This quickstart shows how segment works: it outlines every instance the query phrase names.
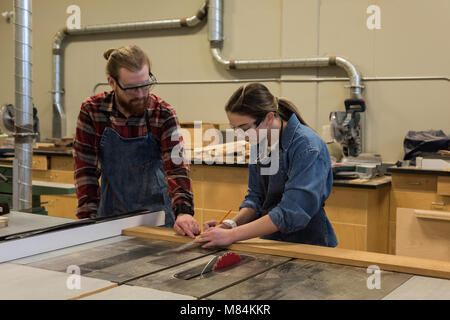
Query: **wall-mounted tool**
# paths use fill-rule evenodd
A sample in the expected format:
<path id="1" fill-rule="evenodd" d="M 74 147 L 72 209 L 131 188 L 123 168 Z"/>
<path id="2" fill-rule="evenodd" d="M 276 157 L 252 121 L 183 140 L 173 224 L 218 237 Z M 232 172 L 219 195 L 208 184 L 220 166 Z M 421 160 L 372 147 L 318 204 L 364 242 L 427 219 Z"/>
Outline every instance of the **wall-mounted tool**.
<path id="1" fill-rule="evenodd" d="M 15 110 L 14 105 L 10 104 L 4 104 L 0 109 L 0 131 L 5 134 L 11 135 L 15 133 L 16 129 L 15 128 Z M 36 141 L 40 141 L 39 119 L 37 116 L 37 110 L 33 105 L 33 129 L 36 136 Z"/>
<path id="2" fill-rule="evenodd" d="M 5 18 L 7 23 L 10 24 L 12 21 L 13 23 L 14 17 L 14 13 L 12 10 L 11 12 L 5 11 L 7 12 L 2 12 L 2 14 L 1 14 L 3 18 Z"/>
<path id="3" fill-rule="evenodd" d="M 331 133 L 336 142 L 342 144 L 344 156 L 350 156 L 357 157 L 361 152 L 361 133 L 360 114 L 366 110 L 366 105 L 364 99 L 355 100 L 349 99 L 345 101 L 345 112 L 341 111 L 337 111 L 331 112 L 329 117 L 331 124 Z"/>

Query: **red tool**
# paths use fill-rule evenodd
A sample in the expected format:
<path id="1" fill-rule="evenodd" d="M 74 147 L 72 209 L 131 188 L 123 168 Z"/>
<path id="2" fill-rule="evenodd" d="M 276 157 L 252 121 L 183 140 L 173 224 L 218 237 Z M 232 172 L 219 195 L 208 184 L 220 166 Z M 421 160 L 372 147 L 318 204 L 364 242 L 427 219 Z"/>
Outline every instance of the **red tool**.
<path id="1" fill-rule="evenodd" d="M 211 259 L 206 265 L 203 269 L 200 274 L 201 278 L 205 274 L 210 272 L 211 271 L 216 271 L 221 269 L 232 265 L 241 261 L 242 259 L 239 255 L 233 252 L 228 252 L 221 256 L 216 256 Z"/>
<path id="2" fill-rule="evenodd" d="M 233 252 L 228 252 L 226 253 L 220 257 L 218 259 L 213 268 L 214 271 L 220 270 L 221 269 L 232 265 L 241 261 L 242 259 L 239 255 Z"/>

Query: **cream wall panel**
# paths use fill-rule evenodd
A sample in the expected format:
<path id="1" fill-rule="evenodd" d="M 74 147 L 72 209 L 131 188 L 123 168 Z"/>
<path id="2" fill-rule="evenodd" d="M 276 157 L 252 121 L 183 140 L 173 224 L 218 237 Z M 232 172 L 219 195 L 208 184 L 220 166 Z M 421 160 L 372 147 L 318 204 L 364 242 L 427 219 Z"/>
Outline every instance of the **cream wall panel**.
<path id="1" fill-rule="evenodd" d="M 368 0 L 338 0 L 322 0 L 320 3 L 320 17 L 319 56 L 340 56 L 347 59 L 352 62 L 363 76 L 370 75 L 373 71 L 374 47 L 374 35 L 376 31 L 367 30 L 366 21 L 367 17 L 366 12 L 367 7 L 375 2 Z M 320 70 L 321 75 L 330 75 L 334 76 L 339 75 L 346 77 L 346 73 L 339 69 L 331 68 L 323 69 Z"/>
<path id="2" fill-rule="evenodd" d="M 282 85 L 281 96 L 287 98 L 296 105 L 302 116 L 307 123 L 312 127 L 317 128 L 318 111 L 317 104 L 317 84 L 311 83 L 283 83 Z M 322 132 L 318 131 L 319 135 Z"/>
<path id="3" fill-rule="evenodd" d="M 0 18 L 0 76 L 0 104 L 2 105 L 8 103 L 14 103 L 15 96 L 14 91 L 14 64 L 12 60 L 14 55 L 14 47 L 13 45 L 14 37 L 13 33 L 14 27 L 13 23 L 8 24 L 4 18 Z M 13 11 L 13 1 L 0 0 L 0 13 Z"/>
<path id="4" fill-rule="evenodd" d="M 449 77 L 450 73 L 450 59 L 446 58 L 450 56 L 450 41 L 448 41 L 448 30 L 450 30 L 450 0 L 433 0 L 429 1 L 415 0 L 399 0 L 393 1 L 385 0 L 378 2 L 382 11 L 382 29 L 374 33 L 375 37 L 375 67 L 376 75 L 391 76 L 406 76 L 443 75 Z M 449 88 L 447 84 L 447 93 Z"/>
<path id="5" fill-rule="evenodd" d="M 266 0 L 252 0 L 238 1 L 234 0 L 232 1 L 224 1 L 224 12 L 225 16 L 224 23 L 224 31 L 225 39 L 223 52 L 225 57 L 235 59 L 271 58 L 280 56 L 281 38 L 281 15 L 280 13 L 282 1 Z"/>
<path id="6" fill-rule="evenodd" d="M 444 82 L 416 81 L 412 82 L 380 82 L 368 84 L 367 97 L 368 104 L 367 119 L 367 134 L 366 139 L 369 150 L 374 151 L 376 150 L 381 151 L 384 159 L 392 161 L 403 158 L 404 153 L 403 144 L 404 138 L 409 130 L 421 131 L 419 130 L 441 129 L 448 134 L 450 134 L 450 106 L 449 108 L 450 95 L 449 84 Z"/>
<path id="7" fill-rule="evenodd" d="M 363 77 L 380 76 L 425 76 L 436 75 L 450 77 L 450 41 L 445 41 L 448 37 L 450 4 L 449 0 L 380 0 L 376 1 L 366 0 L 225 0 L 225 11 L 223 56 L 228 59 L 287 58 L 335 55 L 347 58 L 357 67 Z M 287 79 L 319 76 L 347 77 L 340 68 L 318 68 L 291 70 L 267 70 L 227 71 L 212 59 L 207 38 L 207 25 L 203 24 L 193 29 L 165 31 L 73 38 L 67 43 L 65 71 L 66 105 L 69 135 L 73 134 L 81 102 L 90 95 L 95 84 L 106 81 L 102 54 L 107 48 L 136 43 L 143 47 L 149 54 L 153 62 L 153 71 L 161 81 L 209 80 L 277 78 Z M 97 24 L 175 18 L 194 15 L 204 0 L 130 0 L 126 2 L 99 0 L 33 0 L 33 100 L 39 111 L 42 138 L 51 137 L 52 117 L 51 91 L 52 87 L 52 39 L 57 30 L 64 26 L 67 18 L 66 8 L 73 4 L 81 6 L 82 26 Z M 403 157 L 403 140 L 408 130 L 443 129 L 449 135 L 449 81 L 364 82 L 367 105 L 365 132 L 365 151 L 381 153 L 385 162 L 395 162 Z M 175 107 L 181 121 L 227 121 L 223 108 L 228 98 L 241 84 L 198 84 L 161 86 L 154 91 Z M 336 82 L 312 83 L 268 83 L 274 94 L 287 97 L 297 105 L 308 122 L 320 133 L 332 110 L 344 110 L 344 100 L 349 97 L 348 82 Z M 14 103 L 14 59 L 13 26 L 0 17 L 0 103 Z M 372 4 L 380 5 L 382 29 L 369 31 L 366 26 L 367 7 Z M 13 2 L 8 0 L 0 0 L 0 12 L 12 11 Z"/>

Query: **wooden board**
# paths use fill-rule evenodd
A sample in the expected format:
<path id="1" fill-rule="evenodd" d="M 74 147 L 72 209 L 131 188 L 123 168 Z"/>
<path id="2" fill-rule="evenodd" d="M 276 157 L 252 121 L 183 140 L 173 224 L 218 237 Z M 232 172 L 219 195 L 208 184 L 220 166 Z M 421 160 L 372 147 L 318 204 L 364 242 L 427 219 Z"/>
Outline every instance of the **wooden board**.
<path id="1" fill-rule="evenodd" d="M 0 217 L 0 228 L 3 228 L 8 226 L 8 219 L 9 221 L 8 217 Z"/>
<path id="2" fill-rule="evenodd" d="M 404 273 L 450 279 L 450 263 L 445 261 L 433 260 L 368 252 L 334 248 L 323 247 L 267 240 L 256 238 L 231 244 L 227 249 L 259 253 L 317 261 L 362 267 L 367 267 L 371 265 L 377 265 L 381 270 L 401 272 Z M 123 235 L 185 243 L 192 240 L 190 238 L 177 235 L 174 230 L 165 228 L 142 226 L 122 230 Z"/>

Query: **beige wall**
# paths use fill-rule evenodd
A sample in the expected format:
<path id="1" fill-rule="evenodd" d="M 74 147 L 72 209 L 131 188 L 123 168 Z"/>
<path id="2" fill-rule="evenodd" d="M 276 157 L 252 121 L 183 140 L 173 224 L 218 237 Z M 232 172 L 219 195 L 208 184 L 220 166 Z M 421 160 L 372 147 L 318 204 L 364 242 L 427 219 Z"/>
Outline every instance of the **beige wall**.
<path id="1" fill-rule="evenodd" d="M 298 58 L 333 55 L 345 57 L 355 65 L 364 77 L 410 76 L 450 76 L 450 44 L 448 40 L 450 0 L 301 0 L 225 0 L 225 42 L 223 52 L 224 58 L 243 59 L 270 58 Z M 251 79 L 266 78 L 297 79 L 315 77 L 346 77 L 339 68 L 256 71 L 227 71 L 212 60 L 207 39 L 207 24 L 189 30 L 145 32 L 115 36 L 98 36 L 87 38 L 71 39 L 66 48 L 65 78 L 67 125 L 69 135 L 73 135 L 81 101 L 91 95 L 95 84 L 105 81 L 103 51 L 107 48 L 136 43 L 144 48 L 152 57 L 154 74 L 162 81 Z M 51 47 L 54 33 L 64 26 L 67 18 L 66 8 L 72 4 L 80 5 L 82 25 L 163 19 L 190 16 L 196 13 L 204 0 L 139 0 L 117 1 L 95 0 L 34 0 L 33 7 L 33 95 L 40 116 L 42 137 L 50 137 L 52 123 L 51 80 L 52 64 Z M 450 81 L 364 81 L 367 105 L 365 133 L 365 151 L 381 153 L 385 162 L 394 162 L 403 157 L 403 139 L 408 130 L 442 129 L 450 135 Z M 198 84 L 193 85 L 168 85 L 156 87 L 155 92 L 175 107 L 181 121 L 192 121 L 196 120 L 226 122 L 223 106 L 238 84 Z M 267 83 L 275 94 L 289 98 L 297 104 L 308 122 L 319 132 L 327 124 L 330 111 L 343 110 L 343 104 L 349 93 L 346 82 L 304 83 L 282 83 Z M 14 103 L 14 60 L 13 25 L 0 18 L 0 104 Z M 381 7 L 381 30 L 370 31 L 366 28 L 367 8 L 371 3 Z M 12 10 L 13 0 L 0 0 L 0 13 Z"/>

